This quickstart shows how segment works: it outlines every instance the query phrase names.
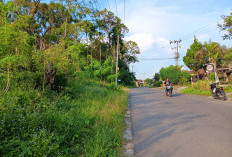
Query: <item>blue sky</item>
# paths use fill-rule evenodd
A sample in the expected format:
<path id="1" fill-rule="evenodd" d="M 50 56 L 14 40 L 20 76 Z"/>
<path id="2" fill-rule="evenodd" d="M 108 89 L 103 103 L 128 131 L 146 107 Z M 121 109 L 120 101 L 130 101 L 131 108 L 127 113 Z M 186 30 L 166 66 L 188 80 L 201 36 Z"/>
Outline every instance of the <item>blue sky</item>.
<path id="1" fill-rule="evenodd" d="M 142 58 L 162 58 L 173 57 L 175 52 L 171 49 L 171 45 L 169 44 L 169 40 L 177 40 L 182 39 L 180 54 L 179 64 L 184 65 L 182 59 L 193 40 L 194 34 L 201 42 L 212 40 L 227 46 L 232 46 L 231 41 L 224 41 L 221 37 L 224 33 L 219 31 L 217 24 L 222 22 L 221 15 L 227 15 L 231 12 L 232 6 L 232 0 L 125 0 L 126 11 L 125 12 L 125 23 L 130 31 L 125 38 L 127 40 L 132 40 L 137 42 L 141 50 L 141 54 L 137 57 Z M 166 67 L 170 65 L 175 65 L 175 60 L 154 60 L 148 61 L 140 60 L 139 62 L 132 65 L 131 66 L 136 74 L 137 79 L 152 78 L 155 73 L 159 71 L 162 67 Z M 116 10 L 115 0 L 108 0 L 110 5 L 109 6 L 107 0 L 98 0 L 101 9 L 105 8 L 109 9 L 117 15 Z M 118 16 L 122 19 L 124 19 L 124 0 L 116 0 Z"/>

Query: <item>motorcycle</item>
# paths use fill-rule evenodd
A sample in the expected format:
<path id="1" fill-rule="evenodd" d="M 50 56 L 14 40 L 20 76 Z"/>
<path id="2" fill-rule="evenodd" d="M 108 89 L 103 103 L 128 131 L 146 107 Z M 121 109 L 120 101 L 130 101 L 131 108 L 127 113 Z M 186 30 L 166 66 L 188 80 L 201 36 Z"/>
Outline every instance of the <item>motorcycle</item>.
<path id="1" fill-rule="evenodd" d="M 209 84 L 211 89 L 212 97 L 216 99 L 222 99 L 224 102 L 226 99 L 226 94 L 223 89 L 223 87 L 221 87 L 217 88 L 217 84 L 215 83 L 211 83 L 213 84 L 207 83 Z"/>
<path id="2" fill-rule="evenodd" d="M 172 86 L 168 85 L 167 87 L 166 85 L 166 96 L 172 97 L 172 90 L 173 90 Z"/>

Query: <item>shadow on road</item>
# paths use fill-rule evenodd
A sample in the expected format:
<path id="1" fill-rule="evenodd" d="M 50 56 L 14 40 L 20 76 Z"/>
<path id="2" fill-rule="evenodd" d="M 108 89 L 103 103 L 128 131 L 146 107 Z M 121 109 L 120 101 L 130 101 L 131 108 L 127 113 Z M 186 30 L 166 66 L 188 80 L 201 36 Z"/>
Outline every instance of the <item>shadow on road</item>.
<path id="1" fill-rule="evenodd" d="M 178 131 L 185 132 L 192 130 L 195 126 L 191 123 L 197 119 L 205 117 L 207 115 L 198 114 L 191 112 L 184 111 L 179 108 L 173 103 L 173 99 L 165 98 L 166 96 L 159 91 L 147 91 L 135 90 L 130 96 L 130 101 L 129 101 L 132 111 L 133 121 L 132 119 L 133 125 L 132 127 L 133 131 L 133 135 L 140 141 L 136 141 L 135 149 L 135 153 L 139 152 L 139 155 L 146 154 L 146 150 L 152 149 L 151 147 L 156 143 L 158 143 L 168 138 Z M 178 147 L 173 150 L 169 150 L 165 155 L 158 151 L 157 150 L 153 152 L 155 157 L 171 156 L 178 148 Z M 177 97 L 183 95 L 178 93 L 174 93 L 172 97 Z"/>
<path id="2" fill-rule="evenodd" d="M 184 94 L 176 93 L 171 95 L 173 96 L 171 97 L 175 97 L 183 95 Z"/>

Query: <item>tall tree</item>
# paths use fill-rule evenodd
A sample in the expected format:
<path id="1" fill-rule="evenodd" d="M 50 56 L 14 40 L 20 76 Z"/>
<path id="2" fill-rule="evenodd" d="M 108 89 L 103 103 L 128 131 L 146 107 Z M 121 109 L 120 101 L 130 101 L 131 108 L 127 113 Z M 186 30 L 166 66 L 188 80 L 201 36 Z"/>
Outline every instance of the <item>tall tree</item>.
<path id="1" fill-rule="evenodd" d="M 202 68 L 204 64 L 204 61 L 198 59 L 198 55 L 199 51 L 203 50 L 203 45 L 198 41 L 196 37 L 194 37 L 194 41 L 192 45 L 191 44 L 189 49 L 187 49 L 186 57 L 185 55 L 183 58 L 183 60 L 185 64 L 188 68 L 193 70 L 196 73 L 198 73 L 198 70 Z"/>
<path id="2" fill-rule="evenodd" d="M 229 14 L 231 15 L 225 16 L 226 15 L 222 16 L 222 19 L 225 21 L 223 22 L 225 23 L 221 24 L 218 25 L 221 30 L 222 31 L 226 31 L 228 32 L 224 34 L 223 37 L 224 41 L 226 39 L 230 39 L 228 40 L 232 39 L 232 12 Z"/>
<path id="3" fill-rule="evenodd" d="M 205 42 L 204 45 L 204 49 L 205 55 L 204 53 L 205 57 L 204 58 L 206 59 L 208 63 L 213 63 L 217 66 L 215 67 L 220 66 L 218 67 L 222 66 L 222 64 L 223 60 L 222 60 L 224 55 L 225 55 L 227 50 L 225 46 L 221 46 L 219 43 L 210 41 L 209 42 Z"/>

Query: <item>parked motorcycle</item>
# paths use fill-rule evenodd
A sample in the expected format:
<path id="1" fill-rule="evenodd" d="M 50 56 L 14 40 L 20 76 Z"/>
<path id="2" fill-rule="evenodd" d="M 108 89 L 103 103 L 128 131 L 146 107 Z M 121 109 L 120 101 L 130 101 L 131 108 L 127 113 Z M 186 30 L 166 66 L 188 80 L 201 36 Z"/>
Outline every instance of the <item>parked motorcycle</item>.
<path id="1" fill-rule="evenodd" d="M 170 86 L 166 86 L 166 96 L 172 97 L 172 95 L 173 87 L 169 85 Z"/>
<path id="2" fill-rule="evenodd" d="M 222 99 L 224 102 L 226 99 L 226 94 L 223 89 L 223 87 L 221 87 L 217 88 L 217 84 L 215 83 L 211 83 L 213 84 L 207 83 L 210 85 L 211 89 L 211 91 L 213 98 L 218 99 Z"/>

